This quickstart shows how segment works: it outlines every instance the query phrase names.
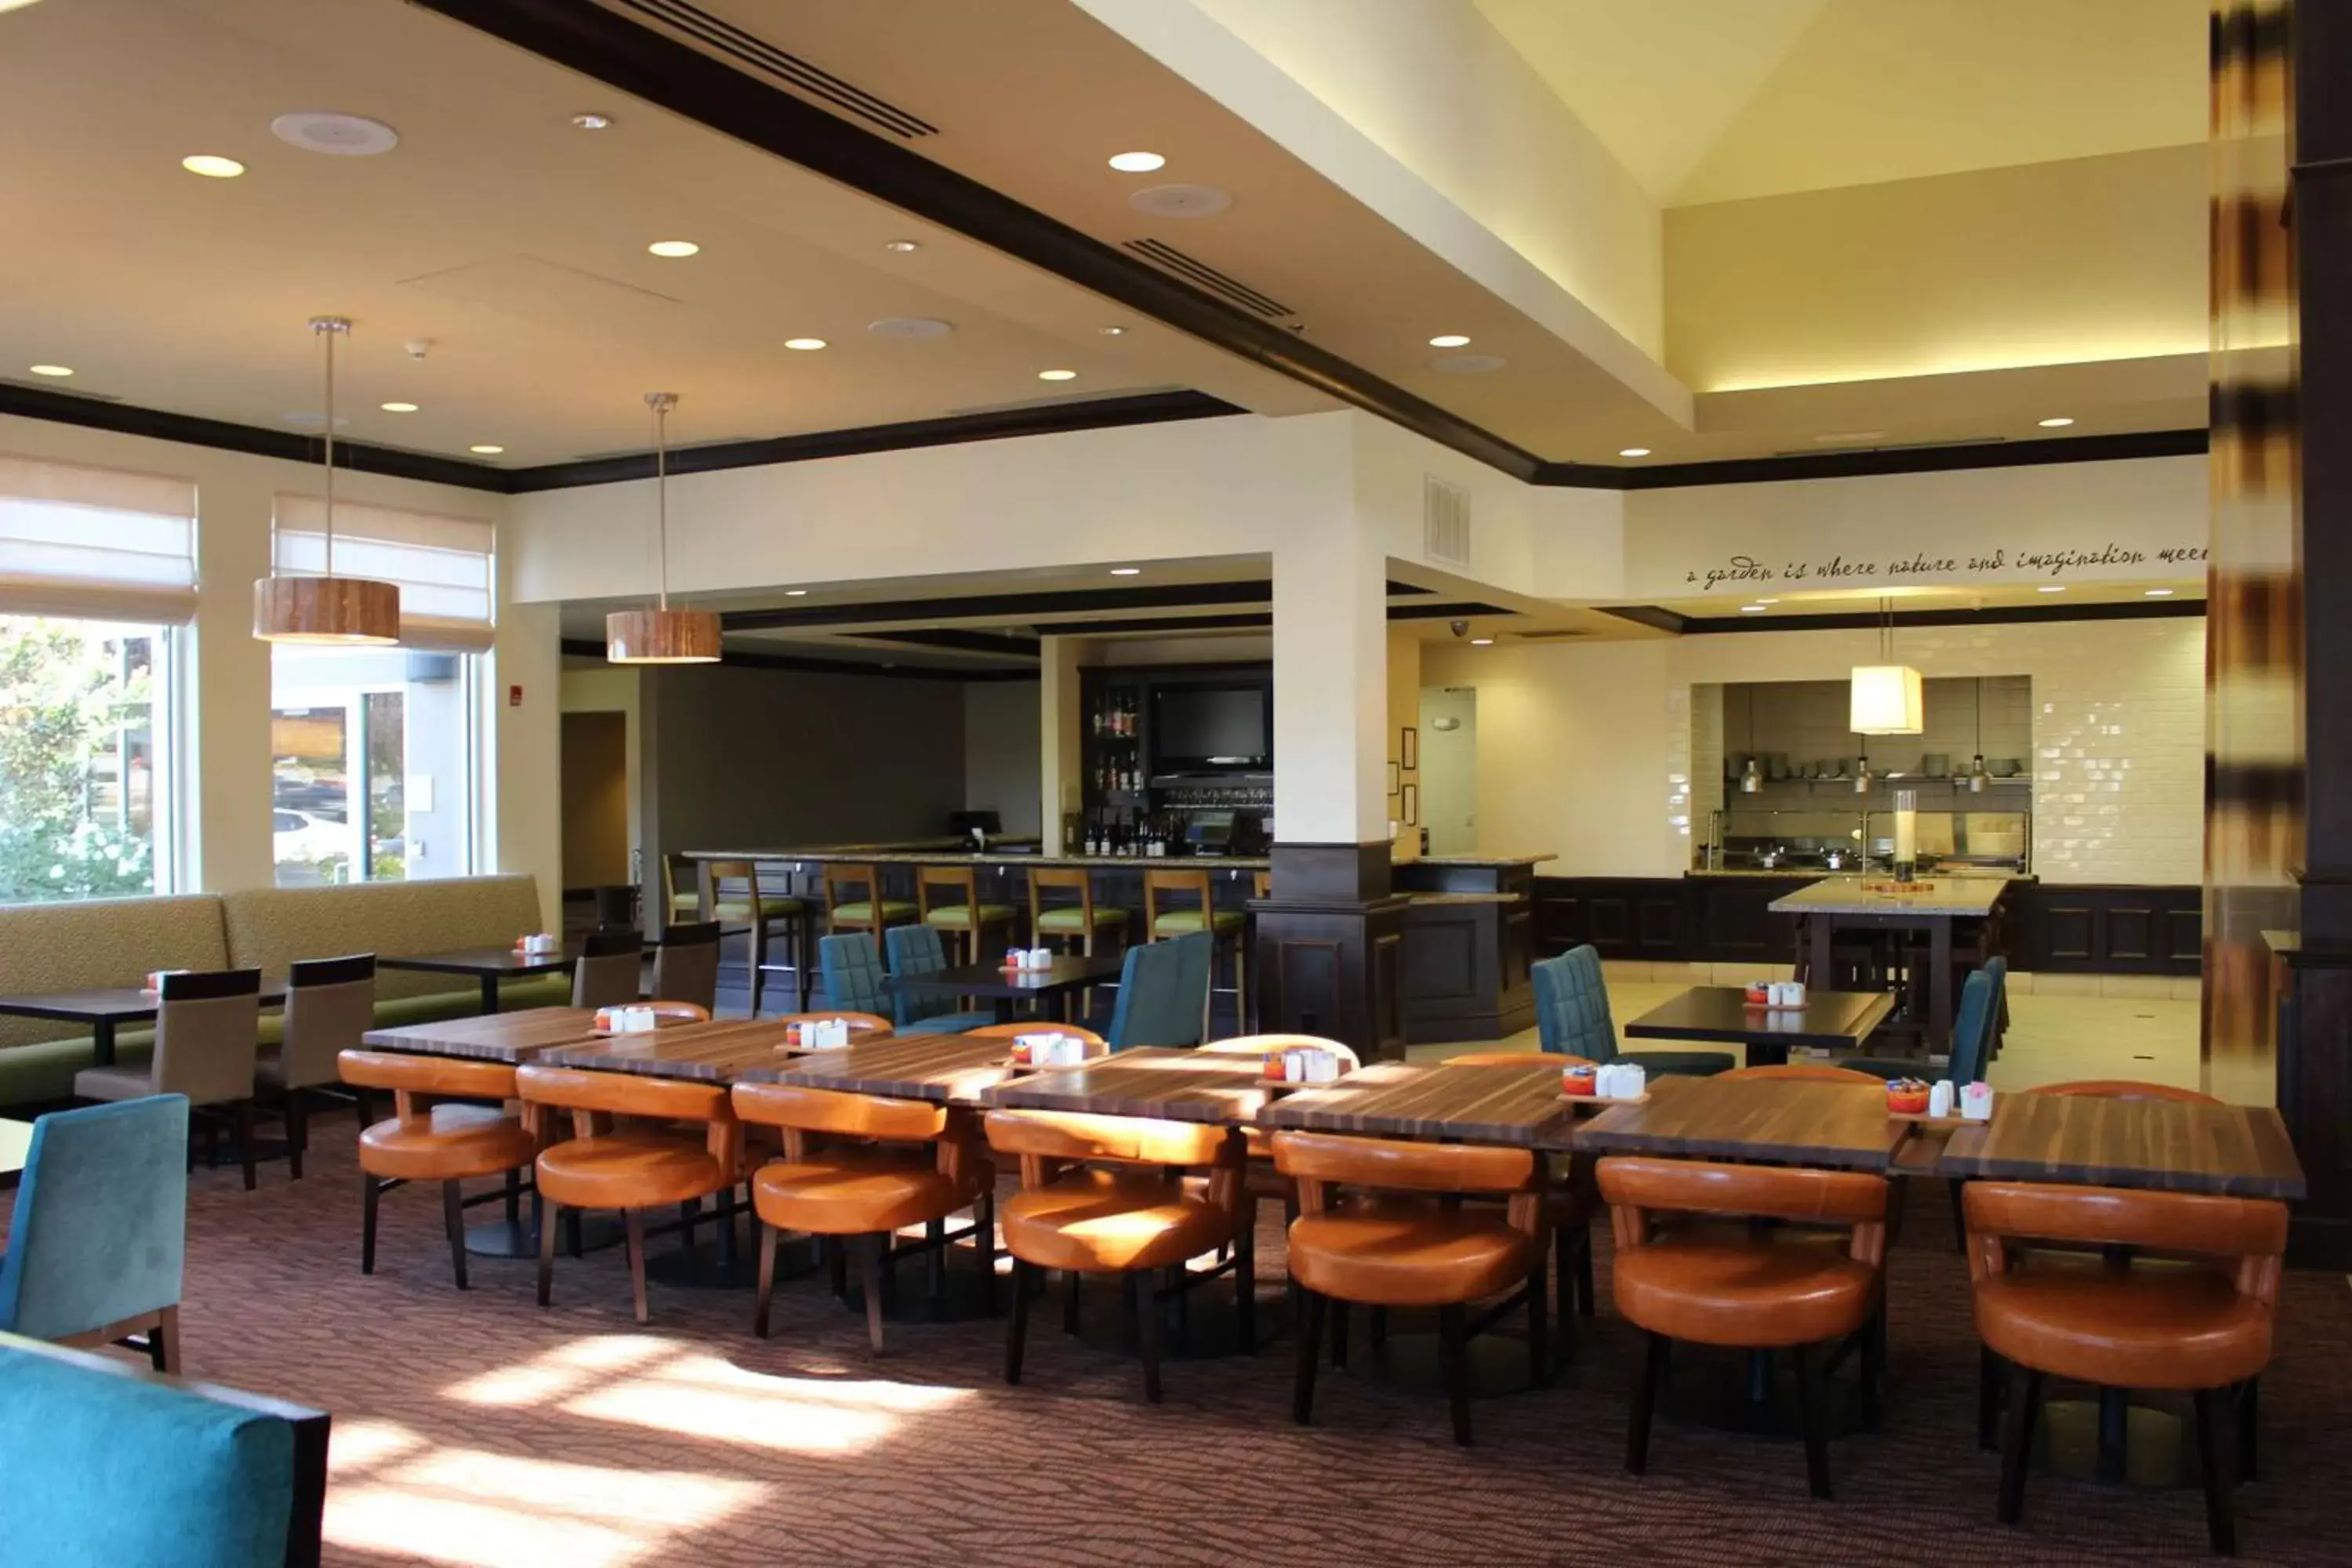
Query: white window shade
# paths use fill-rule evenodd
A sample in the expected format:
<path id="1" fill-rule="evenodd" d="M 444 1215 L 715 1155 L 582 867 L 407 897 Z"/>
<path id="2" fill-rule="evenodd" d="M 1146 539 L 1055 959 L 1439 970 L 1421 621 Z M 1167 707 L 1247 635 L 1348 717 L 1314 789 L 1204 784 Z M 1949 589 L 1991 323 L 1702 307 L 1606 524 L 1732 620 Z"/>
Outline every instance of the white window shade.
<path id="1" fill-rule="evenodd" d="M 339 502 L 334 512 L 333 574 L 392 582 L 401 589 L 401 646 L 469 652 L 489 647 L 494 640 L 493 526 L 486 522 Z M 281 495 L 275 499 L 274 569 L 284 574 L 320 574 L 327 572 L 324 501 L 318 497 Z"/>
<path id="2" fill-rule="evenodd" d="M 0 454 L 0 613 L 80 617 L 156 625 L 180 624 L 194 619 L 197 604 L 194 552 L 195 488 L 190 480 L 103 469 Z"/>

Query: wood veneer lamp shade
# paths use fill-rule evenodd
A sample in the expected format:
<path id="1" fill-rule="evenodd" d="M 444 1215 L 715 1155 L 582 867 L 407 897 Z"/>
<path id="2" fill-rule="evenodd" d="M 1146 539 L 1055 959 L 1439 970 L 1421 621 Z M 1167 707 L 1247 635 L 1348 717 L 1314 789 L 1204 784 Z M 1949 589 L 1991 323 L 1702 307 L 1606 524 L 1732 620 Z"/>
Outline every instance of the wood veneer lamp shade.
<path id="1" fill-rule="evenodd" d="M 399 587 L 394 583 L 350 577 L 276 575 L 256 581 L 254 636 L 267 641 L 308 644 L 373 646 L 397 644 L 401 635 Z"/>
<path id="2" fill-rule="evenodd" d="M 616 664 L 680 664 L 718 662 L 721 657 L 721 627 L 719 614 L 709 611 L 662 607 L 612 612 L 607 615 L 607 660 Z"/>

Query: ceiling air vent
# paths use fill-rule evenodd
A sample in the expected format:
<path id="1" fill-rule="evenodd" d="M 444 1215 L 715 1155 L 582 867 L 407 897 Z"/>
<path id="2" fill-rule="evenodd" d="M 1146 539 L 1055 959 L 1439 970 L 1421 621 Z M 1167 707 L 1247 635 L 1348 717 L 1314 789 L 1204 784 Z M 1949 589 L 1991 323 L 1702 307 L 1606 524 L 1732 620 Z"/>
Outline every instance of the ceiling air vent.
<path id="1" fill-rule="evenodd" d="M 1428 561 L 1468 568 L 1472 563 L 1470 496 L 1466 489 L 1430 476 L 1424 476 L 1424 556 Z"/>
<path id="2" fill-rule="evenodd" d="M 1269 319 L 1283 319 L 1296 314 L 1288 307 L 1170 245 L 1153 238 L 1125 241 L 1126 248 L 1193 284 L 1252 312 Z"/>
<path id="3" fill-rule="evenodd" d="M 617 0 L 618 4 L 664 24 L 700 44 L 709 51 L 777 80 L 908 141 L 938 133 L 940 128 L 906 110 L 684 0 Z"/>

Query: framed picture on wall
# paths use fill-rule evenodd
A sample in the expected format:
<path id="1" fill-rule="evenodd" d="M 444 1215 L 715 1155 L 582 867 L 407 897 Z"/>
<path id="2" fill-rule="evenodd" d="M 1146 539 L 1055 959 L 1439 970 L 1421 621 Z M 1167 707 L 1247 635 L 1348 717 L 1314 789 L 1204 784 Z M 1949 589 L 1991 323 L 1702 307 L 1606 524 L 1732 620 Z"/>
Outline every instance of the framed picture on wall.
<path id="1" fill-rule="evenodd" d="M 1402 791 L 1402 813 L 1401 819 L 1405 826 L 1420 826 L 1418 784 L 1409 784 L 1403 785 Z"/>
<path id="2" fill-rule="evenodd" d="M 1387 794 L 1392 797 L 1399 794 L 1401 779 L 1399 763 L 1391 759 L 1387 765 Z"/>
<path id="3" fill-rule="evenodd" d="M 1408 772 L 1416 772 L 1418 768 L 1418 749 L 1417 728 L 1405 728 L 1402 730 L 1401 748 L 1402 768 Z"/>

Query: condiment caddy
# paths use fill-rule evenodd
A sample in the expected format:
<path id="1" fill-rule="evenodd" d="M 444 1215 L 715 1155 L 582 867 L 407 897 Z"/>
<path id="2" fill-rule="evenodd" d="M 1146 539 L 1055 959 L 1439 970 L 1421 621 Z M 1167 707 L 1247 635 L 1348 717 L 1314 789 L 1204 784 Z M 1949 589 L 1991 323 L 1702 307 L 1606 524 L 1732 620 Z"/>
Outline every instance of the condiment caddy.
<path id="1" fill-rule="evenodd" d="M 787 1025 L 786 1047 L 811 1051 L 846 1048 L 852 1042 L 852 1027 L 847 1018 L 835 1018 L 805 1020 Z"/>
<path id="2" fill-rule="evenodd" d="M 1335 1052 L 1318 1047 L 1298 1047 L 1270 1053 L 1264 1058 L 1263 1074 L 1267 1080 L 1289 1083 L 1318 1084 L 1337 1081 L 1342 1075 L 1340 1059 Z"/>
<path id="3" fill-rule="evenodd" d="M 1779 981 L 1775 982 L 1752 982 L 1746 987 L 1745 1001 L 1748 1006 L 1778 1010 L 1801 1009 L 1806 1005 L 1807 997 L 1805 983 L 1796 981 Z"/>
<path id="4" fill-rule="evenodd" d="M 542 932 L 522 934 L 515 941 L 514 951 L 525 956 L 542 956 L 562 952 L 561 938 L 553 933 Z"/>
<path id="5" fill-rule="evenodd" d="M 599 1008 L 595 1014 L 593 1027 L 596 1033 L 613 1036 L 651 1033 L 660 1027 L 660 1018 L 650 1005 L 622 1005 Z"/>
<path id="6" fill-rule="evenodd" d="M 1990 1085 L 1980 1080 L 1958 1087 L 1948 1079 L 1930 1084 L 1921 1079 L 1890 1079 L 1886 1089 L 1889 1119 L 1950 1126 L 1988 1122 L 1991 1118 L 1995 1096 Z"/>
<path id="7" fill-rule="evenodd" d="M 1050 969 L 1055 956 L 1051 949 L 1041 946 L 1028 949 L 1014 948 L 1007 951 L 1001 967 L 1007 972 L 1034 972 Z"/>
<path id="8" fill-rule="evenodd" d="M 1617 1062 L 1599 1065 L 1573 1064 L 1562 1069 L 1562 1098 L 1581 1103 L 1616 1104 L 1638 1104 L 1647 1102 L 1645 1069 L 1634 1062 Z"/>
<path id="9" fill-rule="evenodd" d="M 1037 1068 L 1062 1068 L 1081 1066 L 1085 1063 L 1087 1047 L 1085 1040 L 1076 1036 L 1045 1030 L 1014 1036 L 1009 1055 L 1013 1064 Z"/>

